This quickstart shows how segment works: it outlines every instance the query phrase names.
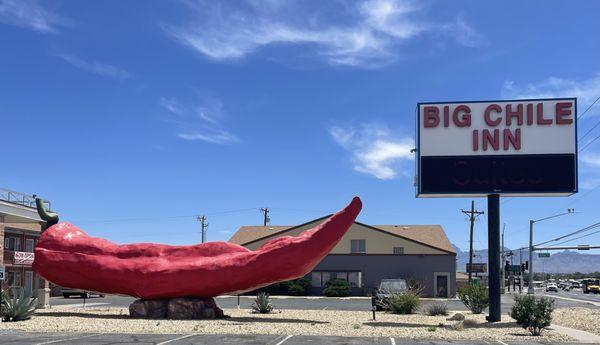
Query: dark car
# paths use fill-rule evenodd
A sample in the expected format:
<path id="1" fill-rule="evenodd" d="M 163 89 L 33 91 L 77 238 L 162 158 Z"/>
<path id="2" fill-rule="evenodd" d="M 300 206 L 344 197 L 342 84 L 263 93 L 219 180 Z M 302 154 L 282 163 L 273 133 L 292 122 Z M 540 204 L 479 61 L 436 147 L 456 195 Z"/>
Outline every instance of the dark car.
<path id="1" fill-rule="evenodd" d="M 383 306 L 391 295 L 394 294 L 402 293 L 408 290 L 407 282 L 403 279 L 382 279 L 376 293 L 376 302 L 377 310 L 381 310 Z"/>

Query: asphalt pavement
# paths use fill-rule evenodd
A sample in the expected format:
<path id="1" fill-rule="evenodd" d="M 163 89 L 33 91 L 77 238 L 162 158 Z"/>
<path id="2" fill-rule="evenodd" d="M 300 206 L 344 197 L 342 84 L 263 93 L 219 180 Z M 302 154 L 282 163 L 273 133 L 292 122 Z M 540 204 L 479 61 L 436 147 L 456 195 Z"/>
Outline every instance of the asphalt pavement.
<path id="1" fill-rule="evenodd" d="M 0 331 L 0 343 L 4 345 L 23 345 L 70 344 L 85 345 L 132 344 L 141 345 L 146 344 L 163 345 L 212 344 L 287 345 L 301 345 L 305 344 L 324 345 L 394 345 L 398 344 L 417 345 L 457 345 L 461 344 L 478 345 L 488 344 L 511 345 L 520 345 L 547 344 L 547 342 L 525 341 L 500 341 L 494 342 L 476 341 L 416 340 L 400 338 L 378 337 L 353 337 L 268 335 L 205 335 L 183 334 L 81 334 L 71 333 L 67 334 L 61 333 L 30 333 L 11 331 Z M 560 345 L 571 345 L 565 342 Z"/>
<path id="2" fill-rule="evenodd" d="M 371 299 L 362 297 L 339 298 L 321 297 L 315 296 L 307 297 L 273 296 L 272 301 L 276 309 L 315 310 L 348 310 L 352 311 L 371 310 Z M 583 294 L 581 290 L 567 292 L 563 291 L 548 293 L 538 290 L 536 294 L 543 294 L 551 297 L 556 296 L 569 299 L 555 298 L 555 308 L 570 308 L 577 307 L 600 308 L 600 295 L 593 295 Z M 93 297 L 85 300 L 86 306 L 113 306 L 126 307 L 136 299 L 131 297 L 123 296 L 107 295 L 105 298 Z M 450 310 L 463 311 L 467 310 L 461 301 L 454 299 L 443 300 L 437 299 L 422 299 L 423 306 L 433 303 L 445 302 Z M 61 305 L 66 306 L 79 307 L 83 305 L 83 299 L 73 297 L 66 299 L 59 297 L 53 297 L 50 303 L 55 306 Z M 219 306 L 223 308 L 236 308 L 238 304 L 238 296 L 223 296 L 216 299 Z M 503 314 L 508 313 L 514 304 L 514 295 L 505 293 L 502 297 L 501 309 Z M 249 309 L 253 302 L 254 296 L 239 296 L 239 307 L 243 309 Z M 587 302 L 599 303 L 594 305 Z"/>

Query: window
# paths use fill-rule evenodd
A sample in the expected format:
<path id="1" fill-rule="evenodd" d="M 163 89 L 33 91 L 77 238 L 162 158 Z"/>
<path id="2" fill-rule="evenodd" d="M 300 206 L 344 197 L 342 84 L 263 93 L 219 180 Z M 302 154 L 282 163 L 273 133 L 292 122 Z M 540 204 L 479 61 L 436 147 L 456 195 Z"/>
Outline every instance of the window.
<path id="1" fill-rule="evenodd" d="M 32 252 L 34 251 L 35 241 L 34 239 L 26 239 L 25 242 L 25 251 L 28 252 Z"/>
<path id="2" fill-rule="evenodd" d="M 6 250 L 16 251 L 20 251 L 20 238 L 14 237 L 5 237 L 5 241 L 4 246 Z"/>
<path id="3" fill-rule="evenodd" d="M 400 255 L 404 254 L 404 247 L 393 247 L 393 254 L 398 255 Z"/>
<path id="4" fill-rule="evenodd" d="M 8 271 L 7 274 L 7 282 L 9 287 L 20 287 L 21 285 L 21 279 L 20 272 L 16 271 Z"/>
<path id="5" fill-rule="evenodd" d="M 348 282 L 351 287 L 359 287 L 361 286 L 360 281 L 360 272 L 348 272 Z"/>
<path id="6" fill-rule="evenodd" d="M 364 240 L 351 240 L 351 253 L 366 253 L 366 240 L 362 239 Z"/>
<path id="7" fill-rule="evenodd" d="M 325 287 L 327 282 L 333 279 L 342 279 L 347 281 L 351 287 L 361 287 L 361 276 L 360 272 L 352 271 L 353 272 L 345 271 L 332 272 L 324 271 L 312 271 L 311 274 L 311 281 L 313 287 Z"/>

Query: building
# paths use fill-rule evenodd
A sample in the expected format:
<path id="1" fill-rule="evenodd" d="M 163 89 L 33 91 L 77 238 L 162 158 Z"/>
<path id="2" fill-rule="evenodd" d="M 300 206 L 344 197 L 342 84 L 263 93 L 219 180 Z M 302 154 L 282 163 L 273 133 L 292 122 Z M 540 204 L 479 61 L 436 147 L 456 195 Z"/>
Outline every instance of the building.
<path id="1" fill-rule="evenodd" d="M 456 290 L 456 253 L 441 226 L 437 225 L 371 225 L 355 222 L 337 245 L 315 268 L 307 277 L 312 280 L 313 294 L 321 294 L 326 282 L 335 278 L 347 280 L 352 288 L 352 295 L 368 295 L 384 278 L 401 278 L 418 282 L 424 287 L 424 296 L 429 297 L 454 297 Z M 267 241 L 282 236 L 296 236 L 326 220 L 329 215 L 297 226 L 242 226 L 229 241 L 254 250 L 259 248 Z"/>
<path id="2" fill-rule="evenodd" d="M 41 233 L 45 228 L 45 222 L 39 218 L 35 205 L 35 196 L 28 195 L 0 188 L 0 248 L 2 248 L 2 255 L 0 255 L 0 266 L 4 267 L 4 279 L 1 283 L 3 291 L 12 288 L 23 288 L 26 292 L 38 297 L 42 297 L 39 292 L 45 292 L 48 283 L 31 269 L 34 258 L 34 248 Z M 42 298 L 39 303 L 47 303 Z M 51 206 L 46 202 L 47 207 Z"/>

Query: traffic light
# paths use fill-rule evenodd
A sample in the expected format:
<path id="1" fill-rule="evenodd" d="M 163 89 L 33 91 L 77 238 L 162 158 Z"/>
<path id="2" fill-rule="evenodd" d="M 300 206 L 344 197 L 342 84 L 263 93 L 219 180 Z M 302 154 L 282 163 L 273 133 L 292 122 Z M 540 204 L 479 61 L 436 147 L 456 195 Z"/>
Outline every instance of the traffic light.
<path id="1" fill-rule="evenodd" d="M 526 269 L 526 265 L 527 264 L 523 263 L 521 265 L 521 272 L 524 272 Z"/>
<path id="2" fill-rule="evenodd" d="M 507 259 L 505 262 L 505 271 L 507 272 L 509 269 L 509 262 Z"/>
<path id="3" fill-rule="evenodd" d="M 525 263 L 525 269 L 528 270 L 529 270 L 529 263 L 527 260 Z"/>

